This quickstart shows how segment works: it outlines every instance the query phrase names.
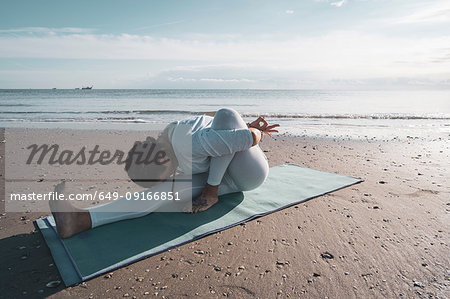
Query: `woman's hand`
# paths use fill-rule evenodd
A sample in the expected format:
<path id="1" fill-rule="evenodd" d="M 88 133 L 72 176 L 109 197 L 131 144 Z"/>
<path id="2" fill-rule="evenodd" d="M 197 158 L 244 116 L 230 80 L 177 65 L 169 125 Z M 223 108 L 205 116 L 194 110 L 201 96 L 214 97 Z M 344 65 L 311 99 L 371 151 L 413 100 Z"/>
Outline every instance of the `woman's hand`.
<path id="1" fill-rule="evenodd" d="M 279 127 L 280 126 L 279 124 L 269 125 L 268 124 L 266 120 L 262 117 L 258 117 L 256 120 L 250 123 L 246 123 L 249 128 L 255 128 L 259 130 L 263 133 L 261 137 L 261 140 L 264 134 L 266 134 L 270 137 L 272 137 L 270 133 L 275 132 L 279 133 L 278 132 L 278 130 L 274 130 L 275 127 Z"/>
<path id="2" fill-rule="evenodd" d="M 250 127 L 249 129 L 252 135 L 253 139 L 252 147 L 258 144 L 261 140 L 263 135 L 262 131 L 261 131 L 258 129 Z"/>

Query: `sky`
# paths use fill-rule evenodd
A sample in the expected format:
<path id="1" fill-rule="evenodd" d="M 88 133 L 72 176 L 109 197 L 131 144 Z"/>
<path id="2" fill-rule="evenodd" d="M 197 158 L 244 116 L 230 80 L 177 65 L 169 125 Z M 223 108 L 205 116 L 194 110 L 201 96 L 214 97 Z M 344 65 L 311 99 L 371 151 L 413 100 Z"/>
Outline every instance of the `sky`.
<path id="1" fill-rule="evenodd" d="M 276 0 L 270 1 L 260 0 L 244 1 L 226 0 L 158 1 L 143 0 L 123 1 L 111 0 L 81 1 L 53 0 L 31 1 L 16 0 L 2 2 L 0 13 L 0 88 L 71 88 L 92 85 L 96 88 L 249 88 L 272 89 L 377 89 L 450 88 L 450 1 L 446 0 Z"/>

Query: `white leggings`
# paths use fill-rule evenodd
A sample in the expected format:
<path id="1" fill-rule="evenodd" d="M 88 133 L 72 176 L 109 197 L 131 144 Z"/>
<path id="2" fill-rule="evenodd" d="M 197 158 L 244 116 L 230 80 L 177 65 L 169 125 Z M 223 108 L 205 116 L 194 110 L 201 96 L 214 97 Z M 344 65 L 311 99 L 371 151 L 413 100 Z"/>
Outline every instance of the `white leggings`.
<path id="1" fill-rule="evenodd" d="M 182 183 L 176 182 L 174 185 L 174 193 L 178 192 L 179 198 L 191 200 L 199 196 L 206 185 L 206 183 L 212 180 L 220 182 L 218 192 L 219 195 L 242 191 L 246 191 L 254 189 L 263 183 L 268 174 L 269 170 L 267 159 L 261 149 L 257 145 L 247 149 L 235 151 L 231 145 L 231 154 L 225 154 L 221 156 L 211 156 L 209 172 L 188 175 L 177 175 L 177 180 L 185 178 L 189 179 L 192 178 L 192 183 Z M 87 208 L 90 213 L 93 228 L 102 225 L 122 220 L 135 218 L 144 216 L 154 211 L 161 210 L 161 206 L 168 201 L 128 200 L 124 197 L 103 205 Z M 230 144 L 233 145 L 233 129 L 238 129 L 247 128 L 246 124 L 235 110 L 227 108 L 223 108 L 216 113 L 210 130 L 229 130 L 226 134 L 222 134 L 221 138 L 230 139 L 222 143 L 217 143 L 216 147 L 222 146 L 227 148 L 216 148 L 216 152 L 230 152 Z M 172 191 L 172 180 L 170 179 L 146 190 L 148 192 L 168 192 Z M 205 152 L 200 146 L 192 145 L 193 154 L 204 154 Z M 123 212 L 130 211 L 129 205 L 133 205 L 132 212 Z"/>

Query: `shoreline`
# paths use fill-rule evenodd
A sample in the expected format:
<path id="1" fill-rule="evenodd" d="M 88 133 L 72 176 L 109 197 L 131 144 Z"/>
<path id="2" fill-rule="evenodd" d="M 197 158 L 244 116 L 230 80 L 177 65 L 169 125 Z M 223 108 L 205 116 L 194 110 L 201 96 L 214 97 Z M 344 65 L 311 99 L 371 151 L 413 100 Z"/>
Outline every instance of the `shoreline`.
<path id="1" fill-rule="evenodd" d="M 278 135 L 273 139 L 265 137 L 261 144 L 271 166 L 292 163 L 311 168 L 364 178 L 364 182 L 214 234 L 116 270 L 109 276 L 100 276 L 74 287 L 65 288 L 62 284 L 55 288 L 46 288 L 46 283 L 60 278 L 49 251 L 39 231 L 35 230 L 32 221 L 46 213 L 4 213 L 4 195 L 0 203 L 0 243 L 1 279 L 3 283 L 0 298 L 26 296 L 64 298 L 72 296 L 98 298 L 132 297 L 163 296 L 167 298 L 188 297 L 226 296 L 244 298 L 289 297 L 341 298 L 397 297 L 413 298 L 444 298 L 449 296 L 448 280 L 449 224 L 445 219 L 450 211 L 449 202 L 450 187 L 446 180 L 450 175 L 450 143 L 446 140 L 427 141 L 416 139 L 390 141 L 370 140 L 349 140 L 326 138 L 288 137 Z M 0 192 L 4 194 L 4 143 L 0 143 L 0 153 L 2 166 Z M 320 256 L 324 252 L 330 252 L 335 258 L 326 260 Z M 203 255 L 194 254 L 199 250 L 204 251 Z"/>
<path id="2" fill-rule="evenodd" d="M 367 126 L 363 124 L 315 123 L 315 119 L 310 119 L 313 123 L 296 123 L 292 118 L 288 121 L 285 119 L 273 119 L 268 118 L 269 123 L 280 123 L 280 131 L 279 136 L 298 138 L 320 139 L 334 141 L 352 141 L 399 142 L 415 140 L 428 141 L 450 141 L 450 125 L 444 120 L 437 126 L 424 123 L 420 125 L 407 124 L 399 125 L 399 122 L 427 122 L 433 120 L 389 120 L 396 124 L 385 123 L 377 126 L 373 125 Z M 138 121 L 122 122 L 100 121 L 96 122 L 62 121 L 51 121 L 9 122 L 5 123 L 0 121 L 0 130 L 17 129 L 21 129 L 30 130 L 34 129 L 49 130 L 70 130 L 103 131 L 144 132 L 150 130 L 161 130 L 166 126 L 169 121 L 165 122 L 160 121 L 156 122 Z M 250 121 L 250 118 L 244 118 L 244 121 Z M 352 119 L 352 121 L 359 121 L 359 119 Z M 373 121 L 387 121 L 378 119 Z"/>

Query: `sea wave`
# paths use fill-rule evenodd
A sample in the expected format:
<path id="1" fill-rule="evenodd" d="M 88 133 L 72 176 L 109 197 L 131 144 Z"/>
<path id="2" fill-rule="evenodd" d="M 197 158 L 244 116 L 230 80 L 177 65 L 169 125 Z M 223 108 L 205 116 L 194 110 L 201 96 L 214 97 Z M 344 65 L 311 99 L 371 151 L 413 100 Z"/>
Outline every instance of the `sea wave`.
<path id="1" fill-rule="evenodd" d="M 0 103 L 0 107 L 32 107 L 32 105 L 24 104 L 16 104 L 4 103 Z"/>
<path id="2" fill-rule="evenodd" d="M 245 117 L 260 117 L 258 116 L 269 118 L 293 118 L 316 119 L 406 119 L 431 119 L 450 120 L 450 115 L 428 114 L 429 115 L 409 114 L 388 114 L 390 113 L 382 114 L 384 113 L 376 114 L 307 114 L 285 113 L 243 113 L 242 116 Z"/>
<path id="3" fill-rule="evenodd" d="M 0 115 L 3 114 L 133 114 L 131 113 L 140 114 L 178 114 L 199 115 L 204 115 L 202 114 L 210 115 L 214 115 L 216 111 L 199 111 L 177 110 L 108 110 L 104 111 L 101 110 L 97 111 L 0 111 Z"/>
<path id="4" fill-rule="evenodd" d="M 144 118 L 153 115 L 178 115 L 178 114 L 195 116 L 204 114 L 212 116 L 215 114 L 215 111 L 200 111 L 178 110 L 107 110 L 105 111 L 0 111 L 0 120 L 6 121 L 6 118 L 10 121 L 16 120 L 37 121 L 42 120 L 42 115 L 80 115 L 80 117 L 54 117 L 46 118 L 46 121 L 66 121 L 70 120 L 77 121 L 96 121 L 117 120 L 121 121 L 126 120 L 135 120 L 139 118 L 132 115 L 139 115 Z M 241 114 L 243 117 L 254 118 L 261 116 L 266 118 L 279 119 L 359 119 L 404 120 L 450 120 L 450 114 L 410 114 L 388 113 L 360 114 L 318 114 L 296 113 L 269 113 L 245 112 Z M 34 117 L 20 117 L 20 115 L 37 115 Z M 82 117 L 84 116 L 95 114 L 98 116 L 88 117 Z M 12 118 L 11 114 L 16 114 L 18 118 Z M 11 115 L 9 117 L 2 118 L 1 115 Z M 118 116 L 116 115 L 129 115 L 127 116 Z M 41 117 L 37 116 L 41 113 Z"/>

